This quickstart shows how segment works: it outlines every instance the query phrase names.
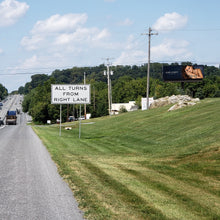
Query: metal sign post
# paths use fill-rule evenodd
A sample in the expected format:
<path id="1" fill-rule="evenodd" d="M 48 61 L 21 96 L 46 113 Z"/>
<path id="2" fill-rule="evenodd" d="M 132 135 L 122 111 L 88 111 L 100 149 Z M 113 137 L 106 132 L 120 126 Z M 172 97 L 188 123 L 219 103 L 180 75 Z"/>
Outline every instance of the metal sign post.
<path id="1" fill-rule="evenodd" d="M 81 103 L 80 105 L 80 111 L 79 124 L 79 140 L 81 137 Z"/>
<path id="2" fill-rule="evenodd" d="M 59 136 L 61 136 L 61 130 L 62 116 L 62 105 L 60 105 L 60 127 Z"/>

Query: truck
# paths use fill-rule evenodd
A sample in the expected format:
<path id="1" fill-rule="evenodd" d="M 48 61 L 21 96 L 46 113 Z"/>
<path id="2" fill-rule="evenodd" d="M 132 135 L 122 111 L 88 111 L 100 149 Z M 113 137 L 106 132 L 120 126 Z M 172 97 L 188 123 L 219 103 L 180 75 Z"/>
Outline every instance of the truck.
<path id="1" fill-rule="evenodd" d="M 16 111 L 7 111 L 6 120 L 6 125 L 16 125 L 17 121 Z"/>

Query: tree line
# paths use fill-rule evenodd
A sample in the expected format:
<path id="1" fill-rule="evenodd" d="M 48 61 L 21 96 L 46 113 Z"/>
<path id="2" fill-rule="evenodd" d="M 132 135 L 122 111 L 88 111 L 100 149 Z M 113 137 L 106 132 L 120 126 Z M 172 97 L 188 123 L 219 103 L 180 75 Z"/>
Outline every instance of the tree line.
<path id="1" fill-rule="evenodd" d="M 86 112 L 91 113 L 92 117 L 98 117 L 108 115 L 108 90 L 107 79 L 103 73 L 106 68 L 105 64 L 94 67 L 74 67 L 70 69 L 60 70 L 53 71 L 51 75 L 41 74 L 36 74 L 31 77 L 31 81 L 20 87 L 17 91 L 21 94 L 25 94 L 23 105 L 23 111 L 28 112 L 32 116 L 34 121 L 40 123 L 45 123 L 49 119 L 54 123 L 59 117 L 59 105 L 51 105 L 51 84 L 83 84 L 84 78 L 84 72 L 86 75 L 86 84 L 91 84 L 91 104 L 86 106 Z M 220 97 L 220 69 L 213 66 L 204 66 L 204 78 L 201 82 L 191 83 L 185 83 L 184 89 L 180 82 L 172 83 L 163 81 L 162 76 L 162 71 L 163 65 L 167 65 L 169 64 L 153 63 L 150 66 L 150 89 L 149 94 L 156 99 L 161 97 L 181 94 L 185 94 L 202 99 L 209 97 Z M 111 76 L 112 94 L 112 103 L 126 103 L 130 101 L 136 101 L 137 106 L 141 107 L 141 97 L 146 97 L 147 65 L 135 66 L 112 66 L 111 69 L 115 74 Z M 63 105 L 63 120 L 67 119 L 69 115 L 79 116 L 79 105 Z"/>
<path id="2" fill-rule="evenodd" d="M 4 99 L 4 98 L 8 96 L 8 91 L 1 83 L 0 86 L 0 101 Z"/>

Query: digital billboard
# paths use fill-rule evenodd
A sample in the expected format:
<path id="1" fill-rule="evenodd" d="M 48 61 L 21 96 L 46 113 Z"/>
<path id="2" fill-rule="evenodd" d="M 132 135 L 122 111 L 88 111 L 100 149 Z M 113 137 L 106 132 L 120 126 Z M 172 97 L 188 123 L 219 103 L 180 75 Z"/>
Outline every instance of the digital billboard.
<path id="1" fill-rule="evenodd" d="M 166 81 L 170 81 L 185 82 L 189 82 L 200 81 L 203 79 L 204 75 L 204 69 L 203 65 L 172 65 L 170 66 L 164 66 L 163 69 L 163 80 Z"/>

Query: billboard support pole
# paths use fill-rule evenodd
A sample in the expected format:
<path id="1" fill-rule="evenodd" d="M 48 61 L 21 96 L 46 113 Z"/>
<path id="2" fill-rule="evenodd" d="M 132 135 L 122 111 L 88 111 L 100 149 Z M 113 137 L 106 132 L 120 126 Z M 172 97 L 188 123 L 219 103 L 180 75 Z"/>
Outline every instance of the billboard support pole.
<path id="1" fill-rule="evenodd" d="M 181 82 L 181 87 L 184 92 L 184 82 Z"/>

